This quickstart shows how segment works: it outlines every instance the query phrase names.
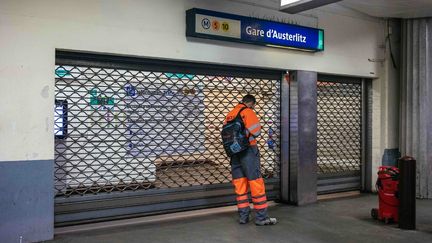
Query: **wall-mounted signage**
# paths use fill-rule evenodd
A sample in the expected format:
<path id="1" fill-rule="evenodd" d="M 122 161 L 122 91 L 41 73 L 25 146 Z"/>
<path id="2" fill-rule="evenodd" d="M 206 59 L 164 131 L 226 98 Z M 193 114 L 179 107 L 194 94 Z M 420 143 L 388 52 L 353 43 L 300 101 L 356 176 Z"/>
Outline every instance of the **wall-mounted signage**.
<path id="1" fill-rule="evenodd" d="M 186 11 L 186 23 L 187 21 L 186 35 L 190 37 L 194 37 L 239 42 L 253 44 L 302 50 L 315 52 L 324 50 L 324 30 L 313 28 L 289 24 L 254 18 L 194 8 Z"/>
<path id="2" fill-rule="evenodd" d="M 55 104 L 54 123 L 54 133 L 56 138 L 58 138 L 62 139 L 66 137 L 67 131 L 67 125 L 68 121 L 67 116 L 68 109 L 67 102 L 66 100 L 55 100 Z"/>
<path id="3" fill-rule="evenodd" d="M 205 125 L 204 101 L 205 97 L 204 91 L 198 83 L 200 81 L 196 79 L 195 85 L 188 86 L 178 80 L 182 78 L 193 79 L 194 75 L 190 74 L 170 73 L 163 73 L 171 79 L 161 82 L 154 82 L 146 80 L 139 83 L 128 83 L 123 86 L 126 95 L 123 100 L 127 119 L 125 124 L 127 127 L 126 138 L 127 144 L 126 148 L 127 154 L 136 158 L 147 158 L 151 156 L 174 155 L 201 153 L 205 151 L 204 143 L 198 141 L 205 141 L 204 133 Z"/>

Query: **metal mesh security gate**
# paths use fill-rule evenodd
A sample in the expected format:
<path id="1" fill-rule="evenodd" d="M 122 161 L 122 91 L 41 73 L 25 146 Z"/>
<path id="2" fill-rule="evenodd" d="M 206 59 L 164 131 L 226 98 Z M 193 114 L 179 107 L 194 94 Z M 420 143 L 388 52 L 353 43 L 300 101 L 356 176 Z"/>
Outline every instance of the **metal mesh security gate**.
<path id="1" fill-rule="evenodd" d="M 362 85 L 361 80 L 354 82 L 343 82 L 343 79 L 337 79 L 334 81 L 321 81 L 327 79 L 323 78 L 318 81 L 317 95 L 318 103 L 318 129 L 317 152 L 318 174 L 318 192 L 322 193 L 358 189 L 360 189 L 361 183 L 362 157 L 362 115 L 363 111 L 362 102 Z"/>
<path id="2" fill-rule="evenodd" d="M 269 185 L 270 198 L 276 197 L 279 178 L 280 83 L 278 75 L 260 75 L 259 71 L 246 73 L 227 70 L 220 71 L 201 68 L 189 69 L 196 72 L 185 72 L 162 61 L 157 65 L 153 61 L 122 59 L 111 57 L 97 58 L 91 55 L 60 53 L 57 59 L 55 86 L 55 170 L 56 222 L 61 225 L 71 221 L 86 221 L 97 218 L 122 217 L 126 215 L 149 214 L 191 207 L 202 207 L 224 203 L 233 203 L 229 160 L 222 149 L 220 138 L 220 129 L 226 114 L 245 94 L 254 94 L 257 98 L 256 110 L 263 126 L 263 135 L 258 139 L 262 160 L 262 172 Z"/>

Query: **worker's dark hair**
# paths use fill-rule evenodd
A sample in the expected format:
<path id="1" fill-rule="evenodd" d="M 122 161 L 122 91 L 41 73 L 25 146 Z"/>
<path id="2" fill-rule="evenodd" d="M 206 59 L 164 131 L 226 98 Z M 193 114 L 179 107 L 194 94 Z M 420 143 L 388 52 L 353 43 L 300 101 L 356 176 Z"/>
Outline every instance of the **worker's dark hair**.
<path id="1" fill-rule="evenodd" d="M 245 95 L 242 99 L 242 103 L 246 103 L 253 102 L 255 105 L 256 101 L 256 100 L 254 96 L 249 94 L 247 95 Z"/>

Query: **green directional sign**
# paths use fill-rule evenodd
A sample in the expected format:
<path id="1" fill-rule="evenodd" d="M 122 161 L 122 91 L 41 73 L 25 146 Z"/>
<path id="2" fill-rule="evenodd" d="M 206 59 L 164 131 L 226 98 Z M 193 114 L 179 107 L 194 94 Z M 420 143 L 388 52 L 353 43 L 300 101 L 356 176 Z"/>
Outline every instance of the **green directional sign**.
<path id="1" fill-rule="evenodd" d="M 108 97 L 105 95 L 101 94 L 99 90 L 97 88 L 93 88 L 93 89 L 89 91 L 90 97 L 90 105 L 93 106 L 114 106 L 115 104 L 115 99 L 112 97 Z"/>
<path id="2" fill-rule="evenodd" d="M 111 97 L 99 96 L 101 97 L 91 97 L 90 100 L 90 105 L 102 105 L 113 106 L 115 103 L 115 99 Z"/>
<path id="3" fill-rule="evenodd" d="M 193 79 L 195 75 L 191 74 L 174 73 L 173 73 L 165 73 L 165 76 L 168 78 L 177 78 L 181 79 L 185 77 L 189 79 Z"/>
<path id="4" fill-rule="evenodd" d="M 324 32 L 323 30 L 319 30 L 319 34 L 318 45 L 317 49 L 319 50 L 323 50 L 324 48 Z"/>
<path id="5" fill-rule="evenodd" d="M 56 69 L 55 72 L 56 76 L 62 78 L 66 76 L 66 75 L 70 75 L 70 72 L 64 68 L 62 67 L 60 67 Z"/>

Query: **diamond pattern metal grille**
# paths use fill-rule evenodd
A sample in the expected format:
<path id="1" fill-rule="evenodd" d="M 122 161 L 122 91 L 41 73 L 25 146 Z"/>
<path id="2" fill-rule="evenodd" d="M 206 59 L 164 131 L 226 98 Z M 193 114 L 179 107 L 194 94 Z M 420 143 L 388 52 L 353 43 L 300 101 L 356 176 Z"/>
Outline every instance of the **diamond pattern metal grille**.
<path id="1" fill-rule="evenodd" d="M 58 65 L 56 71 L 55 89 L 56 94 L 55 121 L 55 189 L 57 197 L 68 197 L 75 194 L 87 195 L 129 190 L 157 190 L 163 188 L 173 188 L 212 184 L 227 183 L 231 181 L 229 160 L 223 150 L 220 137 L 220 129 L 226 114 L 247 93 L 255 95 L 257 99 L 256 111 L 263 126 L 263 135 L 258 139 L 261 155 L 263 178 L 279 178 L 280 81 L 238 77 L 225 77 L 132 70 Z"/>
<path id="2" fill-rule="evenodd" d="M 318 82 L 318 139 L 317 143 L 318 147 L 317 155 L 318 169 L 318 174 L 329 174 L 353 171 L 359 171 L 361 166 L 361 139 L 362 101 L 361 84 L 340 83 L 328 82 Z"/>

